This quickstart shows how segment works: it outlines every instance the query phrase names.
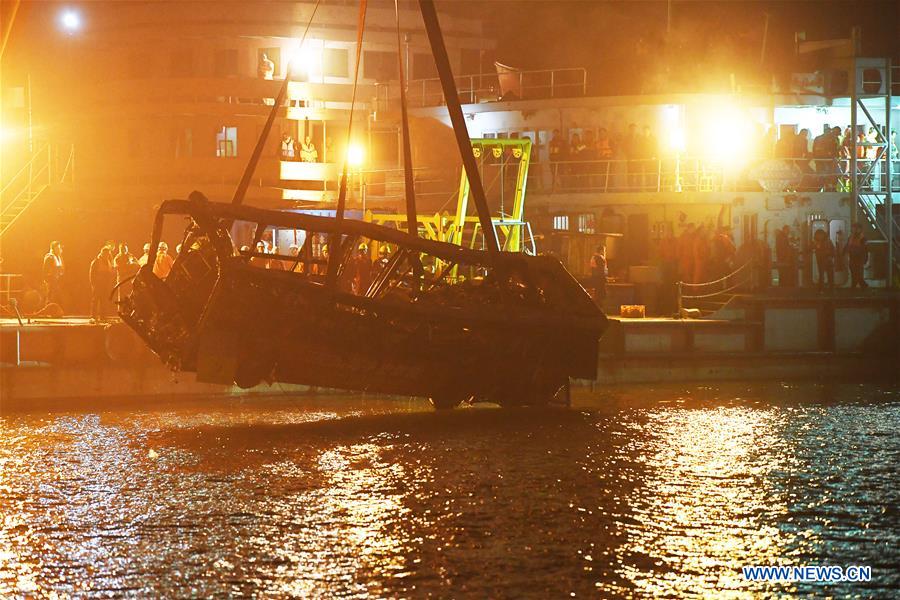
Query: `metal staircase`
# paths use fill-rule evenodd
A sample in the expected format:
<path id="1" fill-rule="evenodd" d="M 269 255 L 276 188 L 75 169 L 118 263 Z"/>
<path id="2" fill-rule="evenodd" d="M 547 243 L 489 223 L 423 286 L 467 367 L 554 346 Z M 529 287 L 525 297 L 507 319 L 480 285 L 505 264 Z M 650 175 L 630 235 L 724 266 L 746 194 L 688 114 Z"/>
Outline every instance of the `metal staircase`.
<path id="1" fill-rule="evenodd" d="M 892 206 L 893 214 L 888 217 L 884 195 L 868 193 L 861 191 L 857 196 L 859 209 L 866 221 L 874 231 L 878 232 L 887 243 L 890 239 L 893 244 L 893 269 L 896 271 L 900 270 L 900 205 L 896 204 Z"/>
<path id="2" fill-rule="evenodd" d="M 54 169 L 54 150 L 48 142 L 35 150 L 31 157 L 4 186 L 0 193 L 0 238 L 4 235 L 19 218 L 51 184 L 71 181 L 74 165 L 74 147 L 69 148 L 65 156 L 65 163 L 62 169 Z"/>
<path id="3" fill-rule="evenodd" d="M 900 268 L 900 222 L 898 218 L 898 203 L 894 203 L 895 192 L 900 191 L 897 175 L 900 162 L 895 156 L 895 143 L 891 141 L 893 101 L 900 86 L 900 65 L 893 65 L 890 58 L 870 58 L 855 56 L 850 71 L 850 87 L 851 131 L 853 135 L 849 149 L 849 182 L 855 208 L 879 239 L 873 240 L 887 245 L 889 258 L 887 286 L 892 287 Z M 871 134 L 861 138 L 856 135 L 867 131 Z"/>

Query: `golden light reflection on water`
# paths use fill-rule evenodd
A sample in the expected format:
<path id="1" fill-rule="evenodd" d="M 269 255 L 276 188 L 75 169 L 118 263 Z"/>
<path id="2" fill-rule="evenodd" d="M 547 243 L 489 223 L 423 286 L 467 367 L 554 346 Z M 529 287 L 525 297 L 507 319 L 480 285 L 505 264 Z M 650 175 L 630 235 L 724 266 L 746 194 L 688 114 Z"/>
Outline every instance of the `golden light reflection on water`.
<path id="1" fill-rule="evenodd" d="M 649 556 L 653 565 L 650 570 L 623 565 L 621 576 L 634 583 L 639 593 L 652 596 L 668 594 L 675 590 L 713 589 L 751 594 L 740 570 L 741 565 L 781 564 L 786 558 L 788 540 L 772 522 L 773 518 L 788 511 L 786 500 L 773 486 L 768 476 L 775 471 L 788 471 L 795 467 L 788 447 L 784 448 L 783 417 L 773 411 L 739 407 L 703 410 L 673 410 L 654 415 L 643 427 L 652 434 L 650 446 L 646 448 L 646 479 L 630 502 L 640 517 L 639 525 L 632 529 L 629 544 L 633 552 Z M 760 456 L 759 449 L 766 449 L 766 456 Z"/>
<path id="2" fill-rule="evenodd" d="M 839 564 L 851 558 L 880 572 L 880 592 L 899 589 L 900 495 L 896 483 L 900 402 L 784 406 L 775 401 L 734 401 L 735 393 L 706 403 L 664 388 L 661 401 L 641 402 L 630 396 L 581 411 L 475 410 L 436 415 L 411 403 L 336 404 L 330 398 L 305 405 L 259 402 L 219 408 L 167 407 L 145 412 L 27 416 L 0 420 L 0 597 L 64 595 L 162 597 L 254 596 L 277 597 L 430 596 L 521 597 L 773 596 L 810 591 L 801 587 L 749 585 L 738 571 L 743 564 Z M 828 588 L 843 597 L 849 588 Z"/>
<path id="3" fill-rule="evenodd" d="M 408 567 L 403 550 L 410 542 L 399 539 L 394 533 L 410 515 L 404 502 L 405 472 L 402 465 L 386 462 L 381 456 L 390 446 L 363 443 L 337 447 L 321 453 L 316 463 L 321 480 L 321 487 L 278 500 L 281 505 L 287 507 L 307 507 L 316 513 L 315 519 L 318 525 L 313 537 L 308 530 L 298 529 L 275 545 L 269 540 L 261 540 L 277 561 L 283 564 L 268 591 L 280 596 L 311 597 L 319 595 L 337 580 L 343 580 L 349 592 L 356 594 L 372 593 L 378 596 L 378 591 L 365 583 L 368 578 L 374 581 L 384 577 L 403 577 Z M 274 472 L 291 473 L 296 465 L 287 462 L 271 466 Z"/>

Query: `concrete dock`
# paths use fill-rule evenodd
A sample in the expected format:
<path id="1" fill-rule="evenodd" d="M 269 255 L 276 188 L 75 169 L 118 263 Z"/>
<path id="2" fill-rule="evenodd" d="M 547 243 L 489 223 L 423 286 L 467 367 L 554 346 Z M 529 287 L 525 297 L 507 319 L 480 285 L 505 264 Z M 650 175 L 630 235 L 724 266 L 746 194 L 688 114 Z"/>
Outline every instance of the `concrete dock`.
<path id="1" fill-rule="evenodd" d="M 600 342 L 598 379 L 575 384 L 592 387 L 618 383 L 744 379 L 792 379 L 837 377 L 864 380 L 896 374 L 900 365 L 900 294 L 881 292 L 850 293 L 844 290 L 828 295 L 813 294 L 749 296 L 730 306 L 725 318 L 702 320 L 649 318 L 639 319 L 611 318 L 611 326 Z M 167 369 L 130 329 L 120 322 L 96 324 L 85 318 L 71 317 L 60 319 L 33 319 L 20 325 L 16 319 L 0 319 L 0 410 L 8 410 L 38 402 L 64 405 L 80 399 L 149 398 L 164 396 L 232 396 L 310 393 L 308 386 L 262 384 L 250 390 L 197 382 L 193 373 L 176 374 Z"/>

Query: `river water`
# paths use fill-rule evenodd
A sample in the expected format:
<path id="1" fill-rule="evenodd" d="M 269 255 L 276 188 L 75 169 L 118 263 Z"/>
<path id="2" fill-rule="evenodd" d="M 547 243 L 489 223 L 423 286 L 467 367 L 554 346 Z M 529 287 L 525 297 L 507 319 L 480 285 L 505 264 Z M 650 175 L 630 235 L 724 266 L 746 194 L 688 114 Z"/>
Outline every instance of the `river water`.
<path id="1" fill-rule="evenodd" d="M 472 408 L 437 414 L 420 401 L 365 400 L 337 397 L 170 402 L 73 411 L 6 414 L 0 421 L 0 597 L 122 596 L 471 597 L 772 596 L 897 597 L 900 593 L 900 387 L 888 384 L 755 383 L 615 387 L 576 396 L 574 409 L 513 410 Z M 742 579 L 741 565 L 871 565 L 872 580 L 869 584 L 751 583 Z"/>

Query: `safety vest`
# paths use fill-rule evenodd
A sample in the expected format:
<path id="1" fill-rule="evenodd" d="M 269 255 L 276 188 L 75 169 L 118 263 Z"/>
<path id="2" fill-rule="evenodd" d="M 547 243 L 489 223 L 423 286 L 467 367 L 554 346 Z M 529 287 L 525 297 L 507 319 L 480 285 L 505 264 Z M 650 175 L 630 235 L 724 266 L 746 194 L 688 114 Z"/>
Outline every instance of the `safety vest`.
<path id="1" fill-rule="evenodd" d="M 608 159 L 612 158 L 613 154 L 609 139 L 600 139 L 596 141 L 597 153 L 599 159 Z"/>

